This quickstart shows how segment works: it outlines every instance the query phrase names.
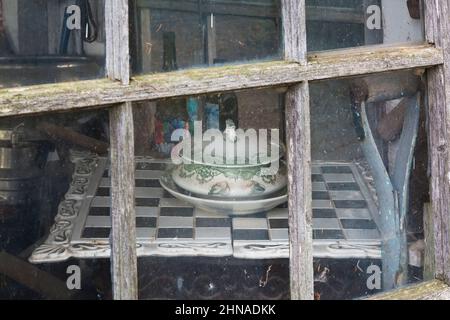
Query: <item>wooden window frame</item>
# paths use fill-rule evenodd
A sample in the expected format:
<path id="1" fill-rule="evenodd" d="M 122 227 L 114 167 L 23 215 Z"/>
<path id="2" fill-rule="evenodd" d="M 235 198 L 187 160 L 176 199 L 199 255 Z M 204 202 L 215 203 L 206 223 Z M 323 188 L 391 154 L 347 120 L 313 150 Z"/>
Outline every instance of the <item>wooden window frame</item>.
<path id="1" fill-rule="evenodd" d="M 290 194 L 299 195 L 289 197 L 290 254 L 291 299 L 313 300 L 312 228 L 310 165 L 311 161 L 309 103 L 309 82 L 415 68 L 427 68 L 431 173 L 431 193 L 435 234 L 435 252 L 436 278 L 450 285 L 450 64 L 450 0 L 423 0 L 426 37 L 427 43 L 415 44 L 381 45 L 306 54 L 306 31 L 305 0 L 281 0 L 282 10 L 284 49 L 284 61 L 263 62 L 233 66 L 215 67 L 130 77 L 128 0 L 107 0 L 105 4 L 106 60 L 107 79 L 41 85 L 0 90 L 0 117 L 104 107 L 109 108 L 110 116 L 111 142 L 112 207 L 111 268 L 114 299 L 138 299 L 136 247 L 128 245 L 135 242 L 134 175 L 134 145 L 129 141 L 134 141 L 132 102 L 246 89 L 252 89 L 277 86 L 286 87 L 286 101 L 288 149 L 288 167 L 291 173 L 288 185 Z"/>

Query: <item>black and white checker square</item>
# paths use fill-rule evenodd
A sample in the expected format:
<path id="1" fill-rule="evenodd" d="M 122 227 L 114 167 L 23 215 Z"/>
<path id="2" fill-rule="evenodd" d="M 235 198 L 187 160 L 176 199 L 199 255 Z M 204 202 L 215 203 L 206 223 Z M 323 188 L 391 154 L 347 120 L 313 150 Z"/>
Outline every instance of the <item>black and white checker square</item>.
<path id="1" fill-rule="evenodd" d="M 222 216 L 196 209 L 190 205 L 175 198 L 164 190 L 159 183 L 159 179 L 167 168 L 167 163 L 136 163 L 136 187 L 135 191 L 136 197 L 135 201 L 136 209 L 136 230 L 138 242 L 159 244 L 172 242 L 181 244 L 206 243 L 214 243 L 221 242 L 227 244 L 224 248 L 224 255 L 230 255 L 231 249 L 231 218 L 227 216 Z M 89 241 L 108 240 L 111 229 L 110 204 L 110 183 L 109 172 L 106 170 L 101 179 L 96 193 L 91 202 L 79 239 L 81 241 Z"/>
<path id="2" fill-rule="evenodd" d="M 211 214 L 195 208 L 189 207 L 175 199 L 169 198 L 161 198 L 158 207 L 154 206 L 136 206 L 136 220 L 137 238 L 145 239 L 172 240 L 178 241 L 184 239 L 194 240 L 199 239 L 223 239 L 221 240 L 231 239 L 231 218 L 227 216 L 219 216 L 215 214 Z M 101 205 L 91 207 L 84 228 L 82 238 L 88 239 L 90 238 L 100 239 L 109 237 L 109 230 L 111 227 L 110 208 L 100 206 L 106 201 L 110 199 L 96 197 L 93 201 L 93 205 Z"/>

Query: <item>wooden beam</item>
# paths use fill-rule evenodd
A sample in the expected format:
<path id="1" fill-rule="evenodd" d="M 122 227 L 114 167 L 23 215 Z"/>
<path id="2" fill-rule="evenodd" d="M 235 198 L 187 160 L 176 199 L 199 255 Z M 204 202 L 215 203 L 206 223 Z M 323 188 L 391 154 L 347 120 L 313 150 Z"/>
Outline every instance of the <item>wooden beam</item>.
<path id="1" fill-rule="evenodd" d="M 423 219 L 424 227 L 424 239 L 425 243 L 424 264 L 423 279 L 429 281 L 434 280 L 436 275 L 435 260 L 435 233 L 434 228 L 433 213 L 432 208 L 430 203 L 426 203 L 424 206 L 424 215 Z"/>
<path id="2" fill-rule="evenodd" d="M 290 291 L 292 300 L 314 300 L 314 288 L 312 218 L 312 193 L 311 170 L 311 149 L 309 97 L 309 85 L 306 80 L 290 87 L 286 94 L 286 124 L 288 168 L 289 220 L 290 264 Z M 296 62 L 300 65 L 307 65 L 307 57 L 305 0 L 282 0 L 282 13 L 284 36 L 284 60 Z"/>
<path id="3" fill-rule="evenodd" d="M 289 225 L 290 247 L 290 271 L 291 299 L 296 300 L 311 300 L 314 298 L 313 265 L 312 210 L 311 161 L 310 128 L 309 99 L 309 89 L 307 81 L 294 86 L 289 89 L 286 95 L 286 126 L 288 150 L 288 163 L 289 181 L 288 185 L 289 195 Z"/>
<path id="4" fill-rule="evenodd" d="M 429 282 L 413 285 L 386 293 L 369 297 L 364 300 L 446 300 L 450 299 L 450 288 L 446 284 L 438 280 L 434 280 Z"/>
<path id="5" fill-rule="evenodd" d="M 75 293 L 69 291 L 65 282 L 27 262 L 5 252 L 0 252 L 0 273 L 36 292 L 40 294 L 47 299 L 67 300 L 75 298 Z"/>
<path id="6" fill-rule="evenodd" d="M 132 106 L 131 102 L 125 102 L 111 108 L 109 113 L 110 129 L 111 192 L 111 210 L 112 228 L 110 240 L 111 244 L 111 270 L 113 297 L 117 300 L 134 300 L 138 298 L 136 236 L 134 174 L 135 170 L 134 151 L 134 128 Z M 119 80 L 124 88 L 129 84 L 130 69 L 129 54 L 129 33 L 128 0 L 112 0 L 106 2 L 106 13 L 107 37 L 107 73 L 110 79 Z"/>
<path id="7" fill-rule="evenodd" d="M 135 208 L 134 185 L 134 173 L 135 169 L 134 156 L 134 139 L 133 116 L 131 103 L 125 103 L 122 105 L 114 107 L 110 110 L 111 170 L 111 192 L 112 202 L 111 207 L 112 225 L 111 246 L 112 244 L 111 260 L 112 282 L 114 299 L 127 300 L 138 298 L 137 270 L 136 239 Z"/>
<path id="8" fill-rule="evenodd" d="M 129 86 L 124 86 L 119 83 L 105 79 L 42 85 L 7 89 L 0 89 L 0 116 L 22 115 L 103 106 L 124 102 L 151 100 L 219 92 L 293 84 L 307 80 L 312 81 L 354 76 L 413 68 L 422 68 L 443 64 L 443 53 L 441 49 L 437 49 L 430 45 L 401 45 L 399 46 L 373 46 L 319 53 L 311 53 L 308 57 L 308 62 L 305 66 L 295 62 L 286 62 L 278 61 L 195 69 L 165 73 L 138 76 L 133 78 Z"/>
<path id="9" fill-rule="evenodd" d="M 106 67 L 108 77 L 113 80 L 119 80 L 125 85 L 129 83 L 130 73 L 129 35 L 129 24 L 128 1 L 122 0 L 111 0 L 105 2 L 106 49 Z"/>
<path id="10" fill-rule="evenodd" d="M 109 144 L 99 140 L 90 137 L 79 133 L 75 130 L 71 129 L 51 123 L 43 121 L 44 122 L 40 122 L 36 125 L 36 129 L 46 134 L 50 138 L 57 141 L 63 141 L 71 145 L 78 146 L 83 148 L 94 152 L 101 155 L 108 154 Z"/>
<path id="11" fill-rule="evenodd" d="M 301 0 L 299 1 L 281 0 L 282 8 L 283 42 L 284 44 L 284 59 L 287 61 L 293 61 L 305 66 L 307 59 L 306 25 L 305 17 L 306 17 L 305 1 Z"/>
<path id="12" fill-rule="evenodd" d="M 402 131 L 404 125 L 404 121 L 406 114 L 407 109 L 409 105 L 409 98 L 404 98 L 392 111 L 384 115 L 380 120 L 377 127 L 377 131 L 379 135 L 384 141 L 388 142 L 396 140 L 400 135 Z"/>
<path id="13" fill-rule="evenodd" d="M 239 3 L 227 1 L 216 1 L 212 4 L 204 3 L 201 7 L 202 12 L 211 13 L 218 15 L 229 15 L 246 17 L 265 18 L 278 18 L 280 14 L 276 5 L 259 3 Z M 325 22 L 348 23 L 365 24 L 365 12 L 361 9 L 348 8 L 328 6 L 306 6 L 306 19 L 309 21 L 320 21 Z M 195 13 L 199 12 L 198 1 L 161 0 L 138 0 L 138 8 L 143 9 L 148 8 L 158 10 L 168 10 Z"/>
<path id="14" fill-rule="evenodd" d="M 443 49 L 445 63 L 428 71 L 428 112 L 429 134 L 429 151 L 431 159 L 431 198 L 433 213 L 435 241 L 435 265 L 437 277 L 444 280 L 450 285 L 450 167 L 450 43 L 450 0 L 426 0 L 425 5 L 425 16 L 426 34 L 428 42 L 433 43 L 439 48 Z"/>
<path id="15" fill-rule="evenodd" d="M 414 72 L 417 70 L 405 70 L 387 74 L 384 73 L 373 75 L 366 77 L 360 77 L 356 78 L 351 81 L 351 87 L 353 94 L 356 94 L 367 103 L 375 103 L 399 99 L 400 98 L 409 97 L 417 94 L 418 90 L 420 89 L 421 83 L 420 77 Z"/>

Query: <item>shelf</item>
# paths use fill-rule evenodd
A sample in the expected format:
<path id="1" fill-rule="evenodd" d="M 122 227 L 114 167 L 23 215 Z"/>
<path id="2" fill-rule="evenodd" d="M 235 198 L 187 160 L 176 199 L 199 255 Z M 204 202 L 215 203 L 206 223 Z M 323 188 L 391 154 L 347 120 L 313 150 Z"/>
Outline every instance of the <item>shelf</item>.
<path id="1" fill-rule="evenodd" d="M 159 179 L 170 164 L 166 161 L 140 157 L 136 161 L 136 196 L 137 252 L 138 256 L 154 256 L 175 257 L 179 256 L 230 257 L 245 259 L 289 259 L 288 224 L 287 203 L 271 211 L 250 216 L 238 217 L 223 216 L 200 210 L 174 198 L 159 186 Z M 314 257 L 321 258 L 352 259 L 381 258 L 381 245 L 380 234 L 374 218 L 378 213 L 365 178 L 361 174 L 358 166 L 352 163 L 313 163 L 313 213 Z M 98 157 L 92 154 L 73 152 L 71 158 L 75 165 L 71 186 L 63 201 L 59 204 L 59 210 L 47 241 L 35 250 L 29 259 L 33 263 L 47 263 L 64 261 L 70 258 L 106 258 L 110 256 L 109 236 L 111 227 L 110 210 L 110 181 L 107 159 Z"/>

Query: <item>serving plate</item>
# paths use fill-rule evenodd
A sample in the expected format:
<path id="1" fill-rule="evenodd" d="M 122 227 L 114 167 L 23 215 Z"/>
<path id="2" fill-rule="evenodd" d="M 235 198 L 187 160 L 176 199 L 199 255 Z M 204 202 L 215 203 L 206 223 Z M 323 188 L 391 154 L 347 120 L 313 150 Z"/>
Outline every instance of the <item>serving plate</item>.
<path id="1" fill-rule="evenodd" d="M 160 179 L 161 186 L 174 197 L 182 201 L 189 203 L 195 207 L 206 211 L 223 215 L 224 214 L 235 216 L 249 215 L 268 211 L 288 201 L 287 190 L 285 189 L 268 197 L 257 199 L 229 199 L 225 200 L 208 197 L 195 196 L 191 193 L 179 188 L 174 182 L 170 172 L 166 172 Z"/>

